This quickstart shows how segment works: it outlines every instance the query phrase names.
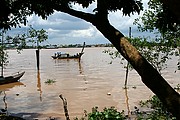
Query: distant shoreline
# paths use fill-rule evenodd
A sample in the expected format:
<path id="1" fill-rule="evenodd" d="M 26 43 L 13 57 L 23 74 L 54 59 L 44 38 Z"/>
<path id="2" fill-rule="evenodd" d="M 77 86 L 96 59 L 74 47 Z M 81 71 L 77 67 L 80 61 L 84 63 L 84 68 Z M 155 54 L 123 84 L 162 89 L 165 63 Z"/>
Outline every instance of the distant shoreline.
<path id="1" fill-rule="evenodd" d="M 69 44 L 71 45 L 51 45 L 39 46 L 40 49 L 51 49 L 66 48 L 80 48 L 84 47 L 80 44 L 73 44 L 75 45 Z M 109 44 L 99 44 L 85 45 L 86 49 L 88 47 L 113 47 L 113 45 L 108 43 Z M 37 49 L 37 47 L 35 46 L 25 46 L 25 47 L 21 49 Z M 13 46 L 10 46 L 5 49 L 17 49 L 17 48 Z"/>

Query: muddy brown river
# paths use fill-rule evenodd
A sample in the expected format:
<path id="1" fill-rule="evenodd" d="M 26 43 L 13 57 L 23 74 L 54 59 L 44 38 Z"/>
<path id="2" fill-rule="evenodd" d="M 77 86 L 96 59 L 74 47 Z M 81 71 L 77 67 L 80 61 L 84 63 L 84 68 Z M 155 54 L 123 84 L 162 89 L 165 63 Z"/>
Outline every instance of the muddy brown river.
<path id="1" fill-rule="evenodd" d="M 51 57 L 55 52 L 60 51 L 69 52 L 70 54 L 74 54 L 81 51 L 81 48 L 71 48 L 49 49 L 44 49 L 40 50 L 40 68 L 39 73 L 36 68 L 36 63 L 35 50 L 31 49 L 23 50 L 21 54 L 17 54 L 16 50 L 8 50 L 9 58 L 9 63 L 5 70 L 4 74 L 7 75 L 20 71 L 25 71 L 24 76 L 20 80 L 20 82 L 4 85 L 0 85 L 0 109 L 7 109 L 7 114 L 11 114 L 19 116 L 30 120 L 38 118 L 40 120 L 45 120 L 50 117 L 57 118 L 61 120 L 65 120 L 64 114 L 63 103 L 59 96 L 61 93 L 67 100 L 68 104 L 68 108 L 69 114 L 72 120 L 75 116 L 81 117 L 86 109 L 89 113 L 92 107 L 98 106 L 100 110 L 106 107 L 115 106 L 119 111 L 124 110 L 127 114 L 129 110 L 130 111 L 134 110 L 134 106 L 137 106 L 140 100 L 146 100 L 150 98 L 153 94 L 142 82 L 138 74 L 133 70 L 129 72 L 128 85 L 128 90 L 123 89 L 124 85 L 125 73 L 124 65 L 120 64 L 120 60 L 118 59 L 113 60 L 112 64 L 109 64 L 112 60 L 108 54 L 102 53 L 103 50 L 108 49 L 103 47 L 98 48 L 85 48 L 85 53 L 82 57 L 80 62 L 77 60 L 53 60 Z M 163 70 L 162 75 L 169 83 L 173 87 L 177 86 L 177 84 L 180 84 L 180 71 L 175 72 L 176 68 L 176 58 L 172 58 L 174 59 L 169 60 L 167 69 Z M 56 81 L 55 83 L 51 84 L 47 84 L 45 83 L 48 79 Z"/>

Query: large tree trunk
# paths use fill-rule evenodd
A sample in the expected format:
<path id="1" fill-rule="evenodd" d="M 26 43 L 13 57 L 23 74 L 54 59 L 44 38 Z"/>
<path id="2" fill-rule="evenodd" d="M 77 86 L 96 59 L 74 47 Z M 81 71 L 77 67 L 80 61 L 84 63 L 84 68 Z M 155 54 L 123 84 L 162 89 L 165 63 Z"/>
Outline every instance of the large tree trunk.
<path id="1" fill-rule="evenodd" d="M 158 96 L 158 97 L 171 113 L 172 113 L 178 118 L 176 119 L 180 119 L 180 96 L 166 81 L 158 72 L 138 51 L 135 47 L 130 44 L 128 40 L 124 37 L 125 36 L 112 26 L 111 26 L 107 20 L 105 21 L 99 20 L 93 23 L 102 34 L 111 42 L 122 55 L 122 56 L 126 58 L 126 59 L 133 67 L 138 73 L 140 75 L 143 82 L 149 89 Z"/>
<path id="2" fill-rule="evenodd" d="M 143 82 L 152 92 L 158 96 L 158 97 L 171 113 L 175 116 L 180 120 L 180 96 L 166 81 L 151 64 L 147 62 L 147 61 L 138 51 L 135 47 L 131 45 L 127 39 L 125 38 L 123 34 L 112 26 L 110 24 L 107 18 L 107 14 L 104 10 L 106 9 L 100 9 L 100 13 L 98 10 L 98 13 L 94 15 L 89 13 L 86 13 L 70 9 L 71 8 L 66 8 L 58 7 L 58 11 L 64 12 L 76 17 L 86 20 L 86 21 L 91 23 L 109 40 L 116 48 L 122 55 L 133 67 L 138 73 L 140 75 Z M 100 0 L 99 3 L 103 2 Z M 100 5 L 102 4 L 97 4 Z"/>

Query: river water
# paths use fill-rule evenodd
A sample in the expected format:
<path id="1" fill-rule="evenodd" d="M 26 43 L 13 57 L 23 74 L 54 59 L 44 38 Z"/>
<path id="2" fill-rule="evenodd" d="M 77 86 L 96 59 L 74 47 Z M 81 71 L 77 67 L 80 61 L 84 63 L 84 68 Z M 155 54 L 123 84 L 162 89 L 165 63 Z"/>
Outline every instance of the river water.
<path id="1" fill-rule="evenodd" d="M 50 117 L 65 120 L 64 114 L 63 103 L 59 96 L 61 93 L 65 99 L 66 98 L 68 105 L 68 109 L 71 119 L 77 116 L 80 117 L 83 115 L 84 109 L 90 112 L 92 107 L 98 106 L 100 111 L 105 107 L 115 106 L 119 111 L 123 110 L 127 113 L 130 111 L 134 110 L 134 106 L 138 106 L 139 100 L 146 100 L 150 98 L 153 94 L 142 82 L 138 74 L 133 70 L 129 72 L 128 85 L 128 90 L 123 89 L 124 85 L 125 73 L 124 65 L 120 64 L 120 60 L 117 59 L 113 60 L 112 64 L 109 64 L 112 60 L 108 54 L 102 53 L 102 51 L 109 48 L 99 47 L 93 48 L 85 48 L 85 53 L 82 57 L 80 62 L 77 60 L 53 60 L 51 57 L 55 52 L 60 51 L 69 52 L 70 54 L 74 54 L 81 51 L 81 48 L 71 48 L 49 49 L 44 49 L 40 50 L 40 68 L 39 73 L 36 68 L 36 64 L 35 49 L 29 49 L 21 51 L 21 54 L 17 54 L 16 50 L 8 50 L 9 58 L 9 63 L 5 70 L 5 76 L 19 71 L 25 71 L 24 75 L 19 82 L 0 86 L 0 91 L 2 91 L 0 95 L 0 109 L 7 109 L 9 115 L 10 114 L 20 116 L 26 119 L 34 119 L 36 118 L 44 120 L 48 119 Z M 171 59 L 168 63 L 168 68 L 163 71 L 163 77 L 168 81 L 170 85 L 174 87 L 180 84 L 180 71 L 175 72 L 176 68 L 176 59 Z M 44 83 L 49 79 L 56 81 L 55 83 L 51 84 Z"/>

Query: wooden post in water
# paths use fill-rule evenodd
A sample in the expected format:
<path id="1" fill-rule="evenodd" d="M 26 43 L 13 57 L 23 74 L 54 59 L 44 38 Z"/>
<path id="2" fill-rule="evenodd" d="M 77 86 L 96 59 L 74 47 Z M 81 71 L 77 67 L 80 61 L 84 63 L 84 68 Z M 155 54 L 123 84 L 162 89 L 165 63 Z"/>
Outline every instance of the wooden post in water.
<path id="1" fill-rule="evenodd" d="M 126 71 L 125 84 L 125 89 L 127 89 L 127 82 L 129 70 L 129 62 L 127 61 Z M 129 27 L 129 38 L 131 38 L 131 27 Z"/>
<path id="2" fill-rule="evenodd" d="M 36 52 L 37 66 L 37 70 L 39 70 L 39 61 L 40 63 L 39 58 L 39 49 L 37 49 Z"/>
<path id="3" fill-rule="evenodd" d="M 39 43 L 37 39 L 37 48 L 36 53 L 37 65 L 37 70 L 39 70 L 39 66 L 40 62 L 39 57 L 39 50 L 40 52 L 39 47 Z"/>
<path id="4" fill-rule="evenodd" d="M 63 97 L 62 94 L 58 96 L 62 99 L 63 102 L 64 110 L 64 111 L 66 119 L 66 120 L 70 120 L 68 111 L 67 106 L 67 102 L 66 98 Z"/>

